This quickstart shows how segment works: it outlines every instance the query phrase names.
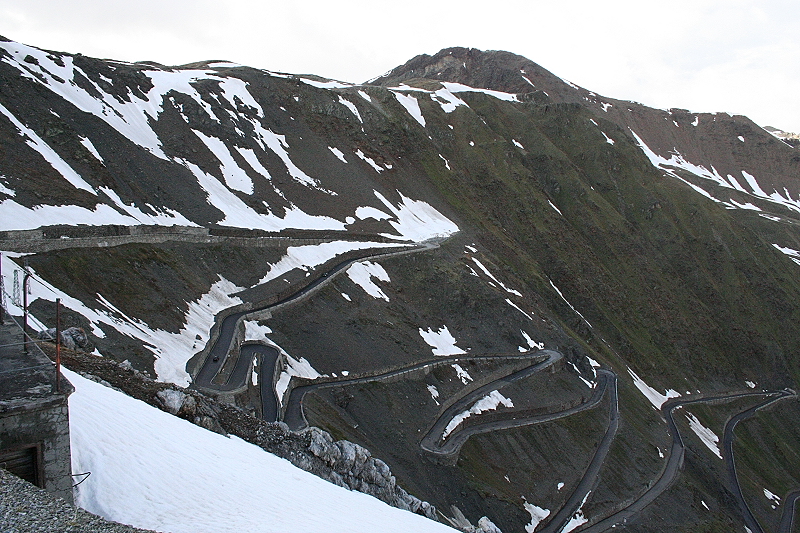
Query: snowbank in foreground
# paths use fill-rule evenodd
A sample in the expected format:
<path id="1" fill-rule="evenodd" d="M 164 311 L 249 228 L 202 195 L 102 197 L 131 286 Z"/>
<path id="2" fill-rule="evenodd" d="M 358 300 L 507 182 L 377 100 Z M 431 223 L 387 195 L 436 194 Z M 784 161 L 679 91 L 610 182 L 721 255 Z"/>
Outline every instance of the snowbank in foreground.
<path id="1" fill-rule="evenodd" d="M 176 533 L 229 532 L 255 531 L 284 533 L 288 531 L 365 533 L 386 532 L 454 532 L 450 528 L 417 515 L 391 507 L 370 496 L 341 488 L 297 468 L 281 459 L 237 438 L 229 438 L 210 432 L 66 370 L 65 374 L 77 389 L 69 399 L 73 472 L 93 472 L 76 490 L 76 503 L 84 509 L 112 520 L 144 528 Z"/>

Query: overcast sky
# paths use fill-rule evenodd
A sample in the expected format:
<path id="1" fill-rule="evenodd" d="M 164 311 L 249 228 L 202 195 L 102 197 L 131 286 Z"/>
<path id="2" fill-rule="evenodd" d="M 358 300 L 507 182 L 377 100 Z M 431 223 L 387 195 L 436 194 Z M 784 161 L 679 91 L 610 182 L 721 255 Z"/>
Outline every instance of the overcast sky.
<path id="1" fill-rule="evenodd" d="M 444 47 L 459 46 L 508 51 L 523 55 L 558 75 L 588 89 L 610 97 L 633 100 L 656 107 L 679 107 L 697 111 L 722 111 L 747 115 L 757 123 L 800 133 L 800 0 L 624 0 L 590 1 L 492 0 L 483 2 L 430 0 L 346 0 L 264 1 L 246 0 L 0 0 L 0 36 L 43 48 L 127 61 L 150 60 L 172 65 L 207 59 L 226 59 L 259 68 L 294 73 L 311 73 L 344 81 L 361 82 L 377 76 L 419 54 L 433 54 Z"/>

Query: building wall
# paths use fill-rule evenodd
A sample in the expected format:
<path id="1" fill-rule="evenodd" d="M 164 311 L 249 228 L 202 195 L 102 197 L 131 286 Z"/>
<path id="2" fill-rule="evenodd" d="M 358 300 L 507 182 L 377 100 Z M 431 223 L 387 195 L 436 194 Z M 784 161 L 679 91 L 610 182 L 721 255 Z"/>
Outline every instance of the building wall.
<path id="1" fill-rule="evenodd" d="M 46 490 L 72 503 L 72 486 L 68 406 L 65 397 L 63 402 L 32 406 L 0 414 L 0 451 L 38 445 L 39 451 L 39 461 L 40 485 Z"/>

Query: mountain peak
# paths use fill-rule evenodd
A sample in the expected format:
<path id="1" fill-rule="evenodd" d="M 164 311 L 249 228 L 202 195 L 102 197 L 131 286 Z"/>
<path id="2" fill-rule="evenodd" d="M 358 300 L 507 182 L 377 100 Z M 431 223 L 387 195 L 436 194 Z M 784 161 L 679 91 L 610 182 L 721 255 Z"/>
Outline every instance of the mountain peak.
<path id="1" fill-rule="evenodd" d="M 522 56 L 505 51 L 494 50 L 486 51 L 474 48 L 452 47 L 443 49 L 434 55 L 421 54 L 371 82 L 377 85 L 390 86 L 416 79 L 429 79 L 444 82 L 460 83 L 468 86 L 517 94 L 521 94 L 542 91 L 559 101 L 580 102 L 584 90 L 558 77 L 534 62 Z"/>

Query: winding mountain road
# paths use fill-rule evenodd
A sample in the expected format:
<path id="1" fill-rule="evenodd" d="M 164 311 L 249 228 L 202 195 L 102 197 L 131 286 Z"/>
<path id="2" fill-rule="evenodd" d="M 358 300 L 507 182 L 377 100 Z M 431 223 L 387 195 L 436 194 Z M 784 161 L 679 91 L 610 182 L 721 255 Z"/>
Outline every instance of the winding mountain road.
<path id="1" fill-rule="evenodd" d="M 661 495 L 672 483 L 678 475 L 684 459 L 685 445 L 673 417 L 673 411 L 684 406 L 693 404 L 767 394 L 773 396 L 756 408 L 762 408 L 768 404 L 795 395 L 786 391 L 772 393 L 752 392 L 680 400 L 676 399 L 665 402 L 660 409 L 668 425 L 669 432 L 672 436 L 673 440 L 666 466 L 654 484 L 631 504 L 594 524 L 579 530 L 582 533 L 599 533 L 610 529 L 621 523 L 625 523 Z M 732 430 L 728 433 L 726 424 L 725 438 L 723 444 L 731 443 L 733 435 Z M 733 475 L 735 477 L 735 469 Z"/>
<path id="2" fill-rule="evenodd" d="M 246 383 L 254 357 L 259 356 L 269 364 L 269 360 L 278 357 L 278 352 L 276 348 L 264 344 L 254 345 L 243 354 L 241 350 L 233 350 L 232 343 L 240 319 L 247 315 L 271 309 L 299 299 L 318 289 L 342 271 L 357 262 L 372 259 L 430 250 L 438 247 L 437 243 L 424 243 L 420 245 L 408 245 L 411 249 L 375 253 L 373 248 L 368 254 L 340 262 L 297 291 L 271 304 L 232 313 L 222 318 L 216 338 L 193 381 L 196 387 L 217 392 L 229 392 L 243 387 Z M 228 357 L 233 355 L 237 358 L 234 367 L 225 383 L 214 383 L 214 380 L 222 369 Z M 266 411 L 277 412 L 275 404 L 261 407 Z M 266 398 L 269 402 L 269 395 L 265 395 L 262 389 L 262 400 Z M 272 386 L 272 374 L 269 374 L 269 386 Z M 225 310 L 216 316 L 224 315 Z"/>
<path id="3" fill-rule="evenodd" d="M 298 431 L 308 426 L 303 409 L 303 398 L 310 392 L 325 388 L 329 388 L 384 380 L 425 368 L 445 364 L 455 364 L 461 362 L 495 360 L 507 360 L 536 359 L 532 365 L 510 375 L 523 373 L 530 374 L 554 363 L 562 357 L 560 353 L 550 350 L 523 353 L 511 355 L 495 355 L 473 356 L 466 355 L 442 356 L 422 361 L 391 371 L 372 375 L 321 383 L 312 383 L 295 387 L 290 392 L 284 420 L 291 430 Z M 498 389 L 497 383 L 506 383 L 510 376 L 504 376 L 469 393 L 459 400 L 459 405 L 473 401 L 485 393 L 484 391 Z M 446 415 L 442 413 L 436 423 L 440 423 Z M 446 419 L 441 425 L 442 430 L 450 419 Z"/>

